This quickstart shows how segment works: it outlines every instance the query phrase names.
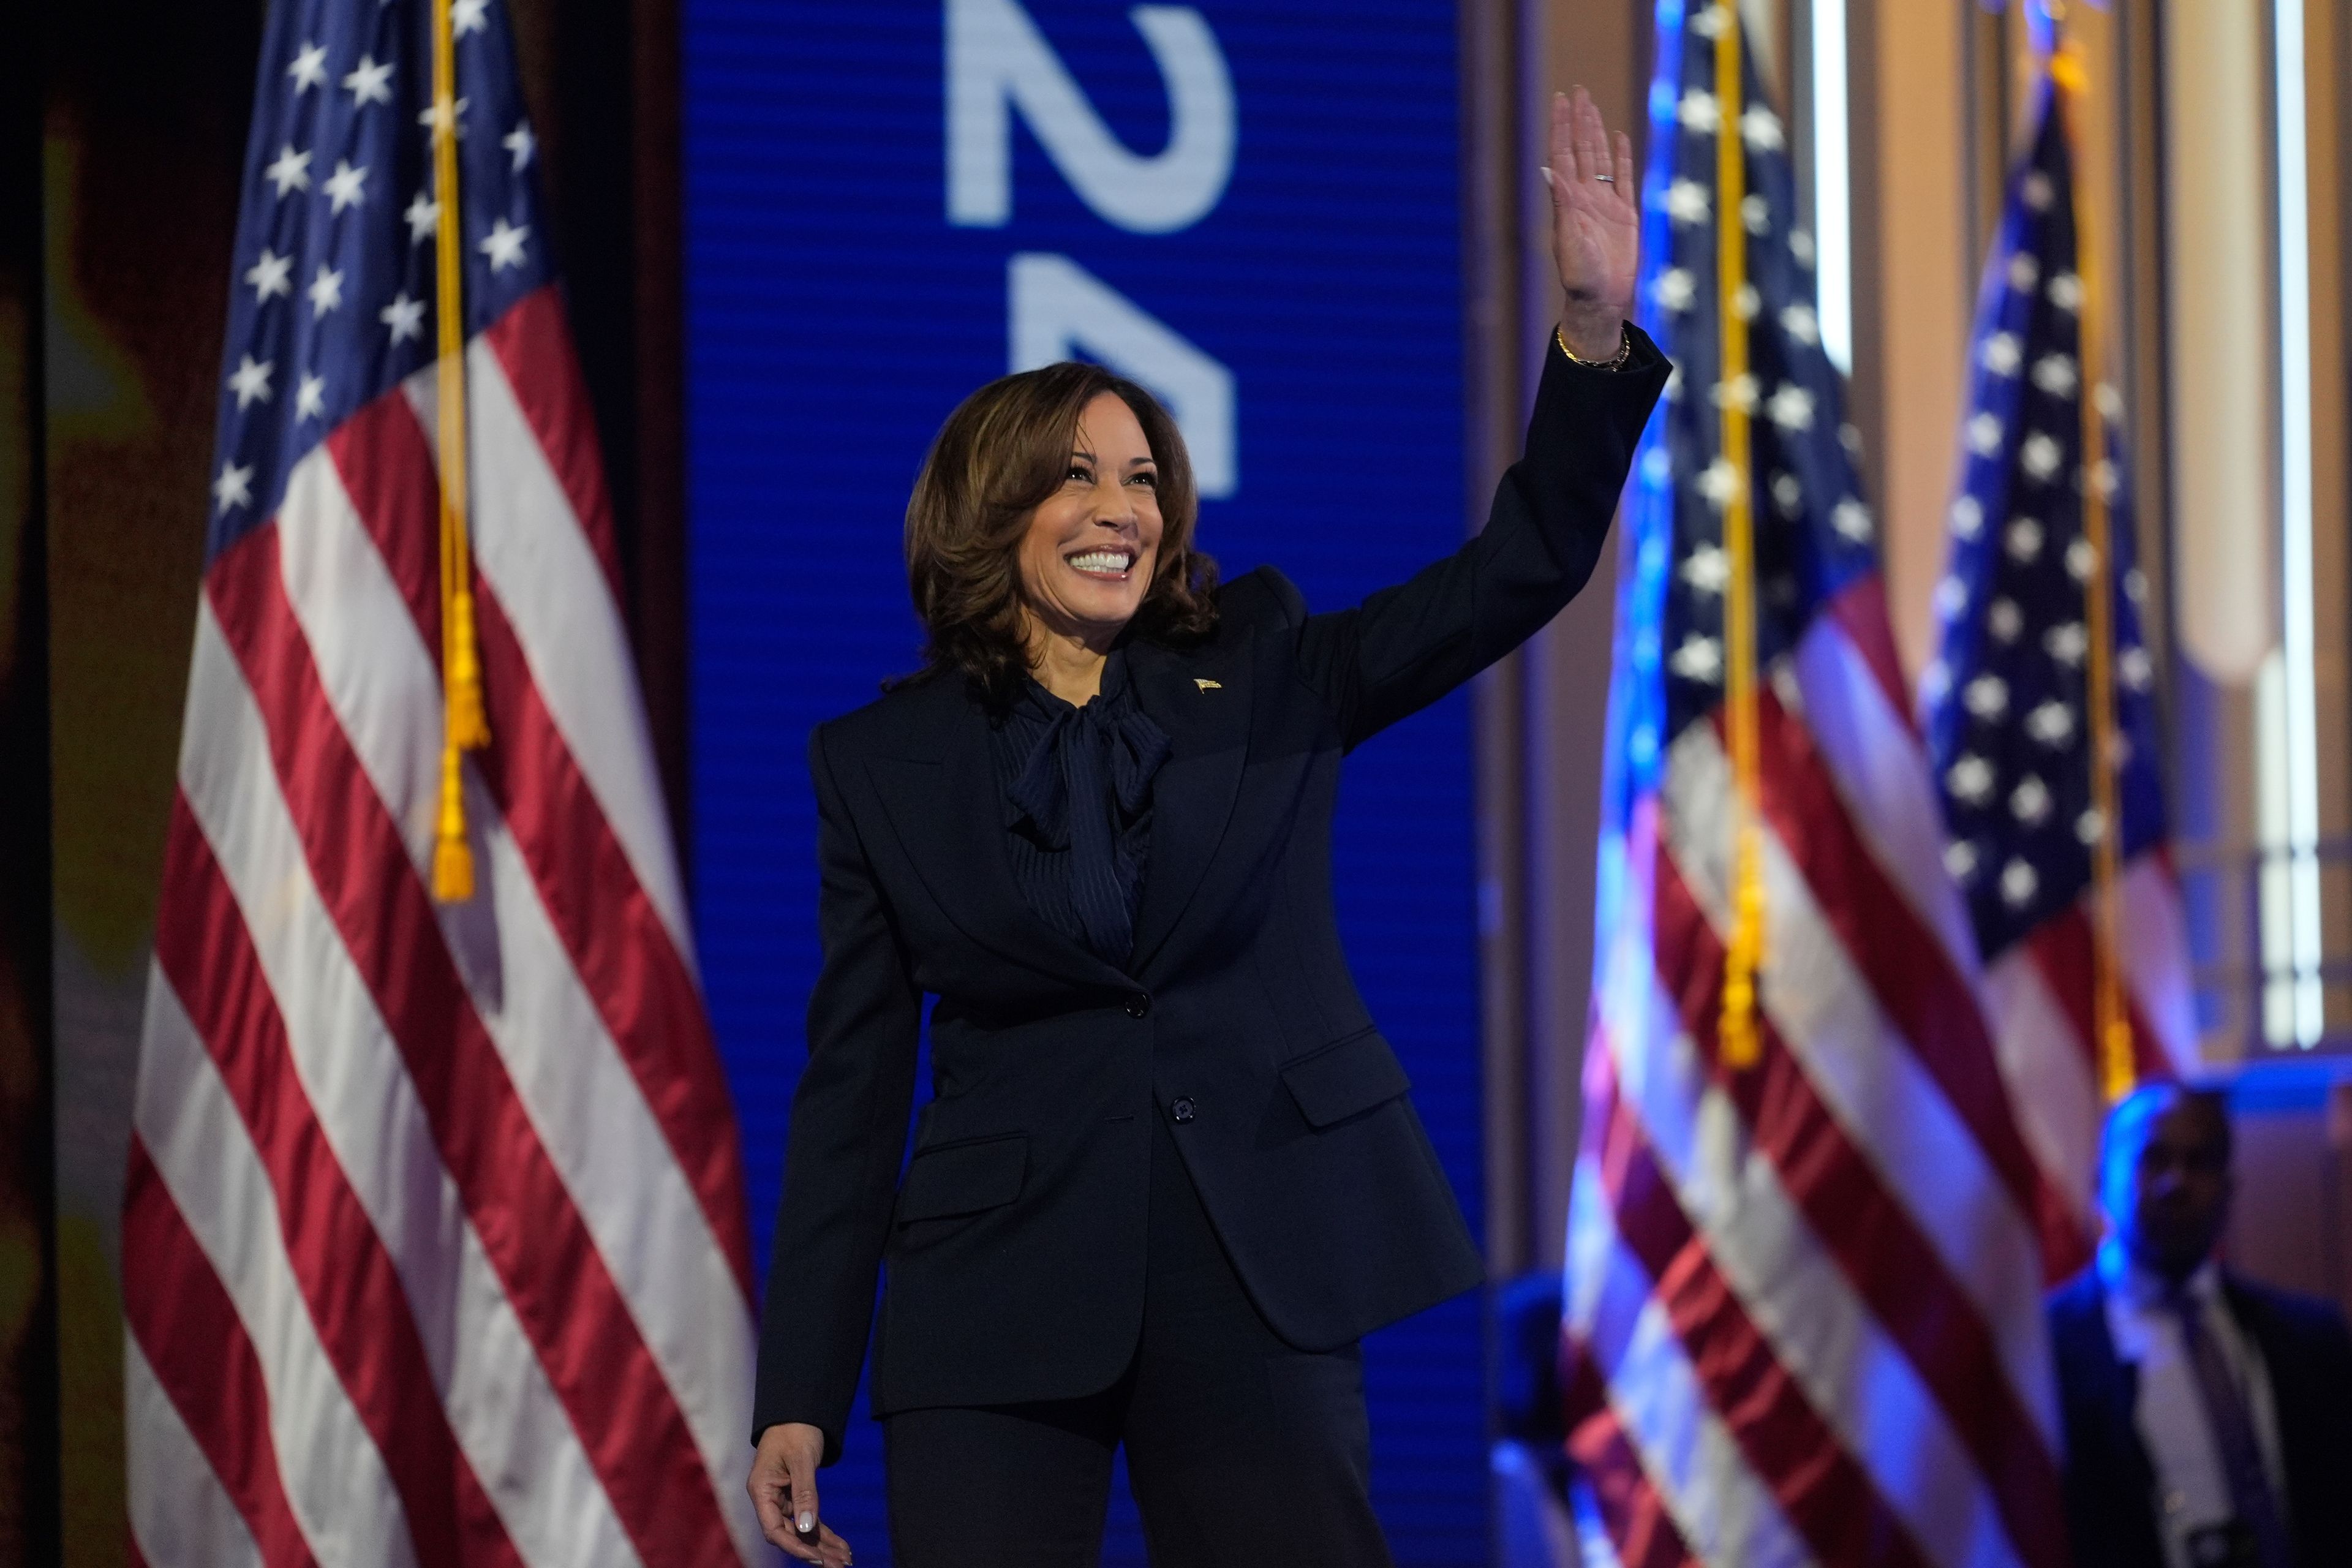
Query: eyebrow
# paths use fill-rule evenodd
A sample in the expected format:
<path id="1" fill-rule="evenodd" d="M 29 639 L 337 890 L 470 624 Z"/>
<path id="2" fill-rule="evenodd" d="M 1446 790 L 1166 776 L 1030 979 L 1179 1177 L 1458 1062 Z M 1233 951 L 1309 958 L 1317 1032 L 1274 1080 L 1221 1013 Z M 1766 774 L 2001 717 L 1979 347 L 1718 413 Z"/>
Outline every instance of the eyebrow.
<path id="1" fill-rule="evenodd" d="M 1092 464 L 1099 460 L 1096 454 L 1087 449 L 1073 447 L 1071 454 L 1072 459 L 1082 459 Z M 1148 464 L 1156 465 L 1157 458 L 1150 453 L 1128 459 L 1128 468 Z"/>

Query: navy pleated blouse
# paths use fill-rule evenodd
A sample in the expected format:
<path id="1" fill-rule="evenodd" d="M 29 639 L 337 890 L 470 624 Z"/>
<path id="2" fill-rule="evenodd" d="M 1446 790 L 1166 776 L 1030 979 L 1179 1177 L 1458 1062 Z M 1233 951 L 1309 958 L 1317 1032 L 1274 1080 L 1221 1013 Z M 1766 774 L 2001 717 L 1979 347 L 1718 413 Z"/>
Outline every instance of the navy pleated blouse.
<path id="1" fill-rule="evenodd" d="M 1009 851 L 1016 882 L 1027 901 L 1046 922 L 1116 967 L 1129 959 L 1150 842 L 1152 778 L 1169 754 L 1169 737 L 1136 703 L 1121 649 L 1108 658 L 1097 697 L 1082 707 L 1071 705 L 1033 679 L 994 725 L 992 750 L 994 775 L 1003 795 Z"/>

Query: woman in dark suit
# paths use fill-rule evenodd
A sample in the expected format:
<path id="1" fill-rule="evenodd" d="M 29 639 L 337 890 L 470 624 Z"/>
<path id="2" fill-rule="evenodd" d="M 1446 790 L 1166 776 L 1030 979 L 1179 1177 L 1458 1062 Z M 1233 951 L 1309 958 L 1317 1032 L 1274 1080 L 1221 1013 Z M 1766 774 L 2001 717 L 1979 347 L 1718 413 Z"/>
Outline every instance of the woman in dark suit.
<path id="1" fill-rule="evenodd" d="M 1065 364 L 992 383 L 950 416 L 908 510 L 908 574 L 929 637 L 925 671 L 814 734 L 823 945 L 762 1318 L 750 1487 L 768 1538 L 802 1561 L 846 1563 L 849 1548 L 819 1521 L 819 1467 L 838 1456 L 887 1261 L 872 1384 L 884 1435 L 893 1547 L 908 1567 L 1090 1564 L 1097 1555 L 1114 1449 L 1122 1445 L 1155 1561 L 1164 1567 L 1386 1563 L 1370 1499 L 1360 1337 L 1480 1282 L 1480 1258 L 1339 948 L 1329 888 L 1328 834 L 1342 755 L 1454 689 L 1546 624 L 1588 578 L 1666 364 L 1627 321 L 1637 266 L 1638 198 L 1631 152 L 1581 93 L 1554 104 L 1549 177 L 1564 304 L 1521 459 L 1502 480 L 1486 530 L 1456 553 L 1350 610 L 1314 616 L 1287 579 L 1265 567 L 1223 586 L 1192 543 L 1195 494 L 1177 430 L 1147 393 L 1093 366 Z M 929 995 L 934 1091 L 899 1181 L 924 996 Z M 1347 453 L 1334 473 L 1377 475 L 1378 454 Z"/>

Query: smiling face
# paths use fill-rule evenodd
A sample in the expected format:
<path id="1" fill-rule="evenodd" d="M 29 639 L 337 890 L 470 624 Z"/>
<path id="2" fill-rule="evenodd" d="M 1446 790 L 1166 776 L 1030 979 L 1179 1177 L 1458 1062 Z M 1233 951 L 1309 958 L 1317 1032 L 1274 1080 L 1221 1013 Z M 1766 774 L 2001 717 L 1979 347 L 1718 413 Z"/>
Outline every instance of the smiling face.
<path id="1" fill-rule="evenodd" d="M 1158 467 L 1141 426 L 1123 398 L 1107 391 L 1091 399 L 1082 412 L 1060 488 L 1035 509 L 1017 551 L 1020 590 L 1034 647 L 1038 636 L 1076 637 L 1098 651 L 1105 649 L 1141 605 L 1158 563 L 1163 527 L 1157 490 Z"/>

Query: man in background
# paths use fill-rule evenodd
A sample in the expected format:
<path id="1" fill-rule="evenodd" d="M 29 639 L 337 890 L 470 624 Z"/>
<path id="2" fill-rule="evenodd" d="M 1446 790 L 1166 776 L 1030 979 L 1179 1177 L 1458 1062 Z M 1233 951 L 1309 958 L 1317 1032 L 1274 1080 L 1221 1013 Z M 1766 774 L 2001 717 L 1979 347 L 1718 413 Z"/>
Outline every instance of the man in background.
<path id="1" fill-rule="evenodd" d="M 2246 1281 L 2222 1268 L 2213 1257 L 2232 1200 L 2231 1128 L 2221 1093 L 2157 1083 L 2131 1093 L 2108 1114 L 2102 1147 L 2098 1193 L 2108 1232 L 2093 1266 L 2053 1294 L 2049 1306 L 2066 1457 L 2065 1489 L 2075 1568 L 2335 1568 L 2352 1563 L 2352 1335 L 2334 1305 Z"/>

